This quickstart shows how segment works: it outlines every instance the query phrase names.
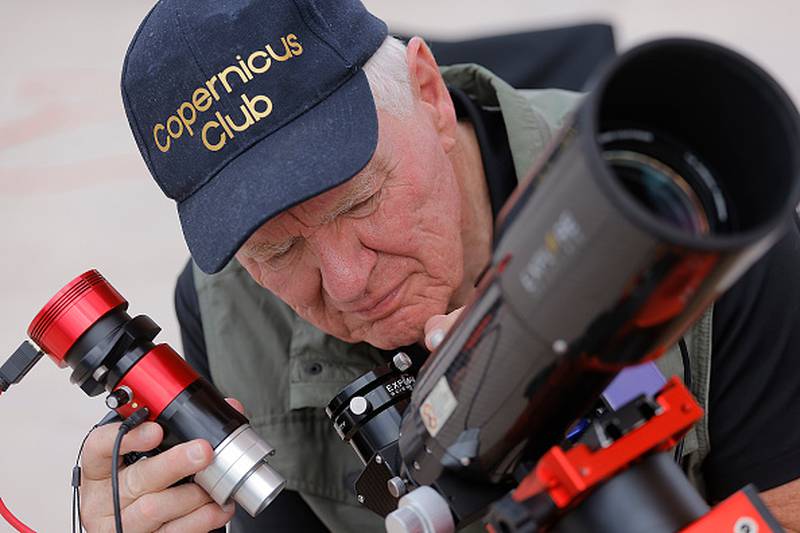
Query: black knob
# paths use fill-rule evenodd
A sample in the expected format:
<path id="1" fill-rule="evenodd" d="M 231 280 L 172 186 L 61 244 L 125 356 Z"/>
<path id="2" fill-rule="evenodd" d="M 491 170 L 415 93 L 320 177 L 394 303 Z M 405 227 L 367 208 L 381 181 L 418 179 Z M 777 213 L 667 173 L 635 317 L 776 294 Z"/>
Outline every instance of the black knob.
<path id="1" fill-rule="evenodd" d="M 130 402 L 133 396 L 132 391 L 127 387 L 124 386 L 117 389 L 108 395 L 105 400 L 106 405 L 111 409 L 116 409 Z"/>

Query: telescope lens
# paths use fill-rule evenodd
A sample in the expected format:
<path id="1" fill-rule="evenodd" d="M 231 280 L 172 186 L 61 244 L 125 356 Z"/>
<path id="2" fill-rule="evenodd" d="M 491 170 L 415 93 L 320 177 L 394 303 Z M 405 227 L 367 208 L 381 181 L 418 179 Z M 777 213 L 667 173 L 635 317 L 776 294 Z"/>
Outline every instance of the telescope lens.
<path id="1" fill-rule="evenodd" d="M 651 157 L 632 151 L 610 150 L 603 153 L 605 158 L 621 182 L 629 192 L 656 216 L 692 234 L 708 234 L 709 224 L 701 201 L 686 180 L 672 168 Z"/>
<path id="2" fill-rule="evenodd" d="M 633 127 L 608 130 L 599 136 L 603 157 L 625 190 L 655 217 L 692 235 L 704 235 L 728 231 L 733 227 L 726 198 L 713 173 L 703 160 L 682 144 L 662 134 L 657 134 L 650 130 Z"/>

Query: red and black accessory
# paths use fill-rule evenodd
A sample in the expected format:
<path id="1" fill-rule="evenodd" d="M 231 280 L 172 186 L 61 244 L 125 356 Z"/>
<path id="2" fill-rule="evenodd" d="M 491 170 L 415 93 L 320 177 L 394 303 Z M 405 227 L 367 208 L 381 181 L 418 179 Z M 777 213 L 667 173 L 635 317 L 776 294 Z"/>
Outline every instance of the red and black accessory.
<path id="1" fill-rule="evenodd" d="M 656 533 L 714 533 L 719 531 L 777 533 L 784 531 L 761 501 L 752 485 L 746 487 L 711 509 L 690 483 L 668 452 L 702 416 L 703 412 L 688 389 L 674 376 L 653 399 L 643 395 L 614 412 L 607 413 L 593 423 L 581 442 L 567 449 L 557 446 L 550 449 L 513 491 L 493 504 L 486 520 L 489 533 L 534 533 L 544 531 L 575 533 L 586 531 L 625 533 L 641 532 Z"/>
<path id="2" fill-rule="evenodd" d="M 195 476 L 194 481 L 202 487 L 222 506 L 233 499 L 255 517 L 282 491 L 285 481 L 266 461 L 275 450 L 256 434 L 244 416 L 228 404 L 216 388 L 200 376 L 167 344 L 155 344 L 153 340 L 161 328 L 144 314 L 132 318 L 127 314 L 128 302 L 95 270 L 90 270 L 71 281 L 48 302 L 31 322 L 27 332 L 41 351 L 25 341 L 0 371 L 0 386 L 2 390 L 19 381 L 45 352 L 59 367 L 72 369 L 71 380 L 91 397 L 107 392 L 106 404 L 125 419 L 136 413 L 146 412 L 149 420 L 159 423 L 165 432 L 159 451 L 180 443 L 199 438 L 207 440 L 216 451 L 212 464 Z"/>

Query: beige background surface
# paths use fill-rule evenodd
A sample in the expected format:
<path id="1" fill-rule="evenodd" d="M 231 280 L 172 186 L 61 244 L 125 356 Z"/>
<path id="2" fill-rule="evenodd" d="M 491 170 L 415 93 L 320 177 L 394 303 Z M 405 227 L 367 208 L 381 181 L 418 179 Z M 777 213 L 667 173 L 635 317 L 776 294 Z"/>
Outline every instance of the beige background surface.
<path id="1" fill-rule="evenodd" d="M 119 96 L 118 75 L 128 41 L 152 2 L 143 0 L 76 0 L 68 1 L 4 0 L 0 6 L 0 301 L 0 360 L 22 341 L 27 324 L 44 302 L 67 281 L 90 267 L 99 268 L 132 303 L 131 312 L 151 315 L 164 329 L 160 339 L 180 346 L 171 298 L 175 276 L 187 256 L 172 203 L 162 196 L 141 162 L 126 123 Z M 551 26 L 582 21 L 610 21 L 615 25 L 620 48 L 664 34 L 706 36 L 743 51 L 771 70 L 797 101 L 800 96 L 800 71 L 798 64 L 800 5 L 794 0 L 743 1 L 735 0 L 520 0 L 491 2 L 472 0 L 382 2 L 367 0 L 366 4 L 395 30 L 453 38 Z M 70 500 L 69 476 L 78 445 L 87 428 L 105 412 L 101 399 L 89 399 L 68 381 L 68 374 L 44 359 L 25 381 L 0 398 L 0 495 L 15 513 L 39 532 L 68 531 Z M 12 531 L 1 522 L 0 531 Z"/>

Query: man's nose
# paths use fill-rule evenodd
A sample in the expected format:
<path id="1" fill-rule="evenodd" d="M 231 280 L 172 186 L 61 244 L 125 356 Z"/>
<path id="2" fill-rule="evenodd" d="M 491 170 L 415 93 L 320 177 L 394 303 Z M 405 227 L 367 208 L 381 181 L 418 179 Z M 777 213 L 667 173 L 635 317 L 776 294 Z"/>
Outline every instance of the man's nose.
<path id="1" fill-rule="evenodd" d="M 331 224 L 332 227 L 322 229 L 316 233 L 313 244 L 317 250 L 317 254 L 323 288 L 333 301 L 340 303 L 354 302 L 365 296 L 369 278 L 377 260 L 376 252 L 364 246 L 354 231 Z"/>

